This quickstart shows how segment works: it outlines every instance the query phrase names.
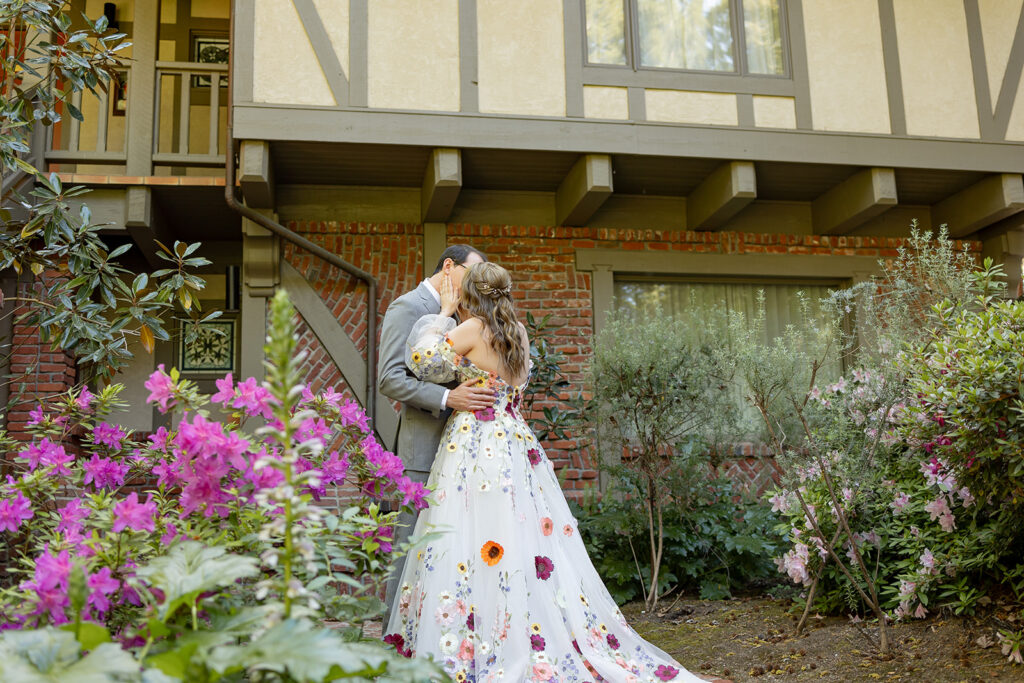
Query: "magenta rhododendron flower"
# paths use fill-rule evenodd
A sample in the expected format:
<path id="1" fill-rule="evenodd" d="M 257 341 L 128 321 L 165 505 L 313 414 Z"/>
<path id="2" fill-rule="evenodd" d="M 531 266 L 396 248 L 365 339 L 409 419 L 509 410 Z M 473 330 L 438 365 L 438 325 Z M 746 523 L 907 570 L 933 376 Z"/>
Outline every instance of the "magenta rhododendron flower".
<path id="1" fill-rule="evenodd" d="M 146 399 L 148 403 L 157 403 L 161 412 L 166 412 L 168 408 L 168 402 L 174 399 L 174 382 L 164 370 L 164 364 L 159 364 L 157 370 L 152 373 L 143 386 L 151 392 Z"/>
<path id="2" fill-rule="evenodd" d="M 909 502 L 910 498 L 906 493 L 900 491 L 895 495 L 893 501 L 889 504 L 895 512 L 901 512 Z"/>
<path id="3" fill-rule="evenodd" d="M 343 426 L 358 426 L 361 431 L 365 433 L 370 430 L 367 416 L 358 403 L 350 399 L 340 406 L 339 418 Z"/>
<path id="4" fill-rule="evenodd" d="M 87 586 L 90 590 L 87 601 L 89 605 L 93 606 L 99 613 L 106 613 L 110 608 L 110 603 L 108 596 L 116 592 L 120 586 L 120 582 L 113 578 L 109 567 L 103 567 L 95 573 L 91 575 L 87 578 Z"/>
<path id="5" fill-rule="evenodd" d="M 269 390 L 261 386 L 253 376 L 238 384 L 237 388 L 238 394 L 231 405 L 236 408 L 244 409 L 250 416 L 260 415 L 268 420 L 273 418 L 270 405 L 272 399 Z"/>
<path id="6" fill-rule="evenodd" d="M 92 431 L 92 437 L 94 442 L 98 445 L 105 445 L 114 450 L 120 450 L 122 447 L 122 441 L 128 435 L 121 427 L 105 423 L 100 423 L 95 426 Z"/>
<path id="7" fill-rule="evenodd" d="M 322 442 L 330 435 L 331 431 L 324 419 L 320 418 L 315 419 L 311 417 L 303 421 L 300 426 L 298 434 L 299 441 L 303 441 L 311 439 L 318 439 Z"/>
<path id="8" fill-rule="evenodd" d="M 0 531 L 8 531 L 12 532 L 16 531 L 22 522 L 32 518 L 34 514 L 31 508 L 30 501 L 24 497 L 20 491 L 16 491 L 13 497 L 0 501 Z"/>
<path id="9" fill-rule="evenodd" d="M 169 433 L 165 427 L 161 426 L 147 438 L 151 444 L 152 449 L 157 450 L 165 450 L 167 445 L 167 440 Z"/>
<path id="10" fill-rule="evenodd" d="M 38 405 L 30 411 L 27 426 L 34 426 L 43 422 L 44 418 L 43 405 Z"/>
<path id="11" fill-rule="evenodd" d="M 80 499 L 77 498 L 70 501 L 57 511 L 60 519 L 56 531 L 65 533 L 72 532 L 80 532 L 81 528 L 81 522 L 90 516 L 91 510 L 83 505 Z"/>
<path id="12" fill-rule="evenodd" d="M 152 499 L 152 495 L 148 496 L 146 503 L 139 503 L 137 492 L 132 492 L 128 497 L 115 504 L 114 509 L 112 532 L 118 533 L 127 528 L 139 531 L 146 531 L 153 532 L 155 528 L 154 516 L 156 512 L 156 504 Z"/>
<path id="13" fill-rule="evenodd" d="M 94 454 L 92 458 L 83 464 L 83 469 L 85 476 L 82 483 L 86 485 L 92 483 L 96 489 L 111 488 L 122 486 L 129 471 L 129 466 L 110 458 L 105 458 Z"/>
<path id="14" fill-rule="evenodd" d="M 83 386 L 82 390 L 75 399 L 75 403 L 78 410 L 84 413 L 90 413 L 92 410 L 92 403 L 96 396 L 90 392 L 88 388 Z"/>
<path id="15" fill-rule="evenodd" d="M 225 405 L 234 398 L 235 394 L 233 378 L 232 373 L 228 373 L 224 378 L 215 380 L 215 385 L 218 391 L 210 397 L 211 402 Z"/>
<path id="16" fill-rule="evenodd" d="M 425 497 L 429 492 L 423 484 L 412 480 L 406 476 L 402 476 L 397 486 L 398 490 L 403 496 L 402 504 L 405 505 L 413 504 L 418 509 L 422 509 L 426 507 Z"/>

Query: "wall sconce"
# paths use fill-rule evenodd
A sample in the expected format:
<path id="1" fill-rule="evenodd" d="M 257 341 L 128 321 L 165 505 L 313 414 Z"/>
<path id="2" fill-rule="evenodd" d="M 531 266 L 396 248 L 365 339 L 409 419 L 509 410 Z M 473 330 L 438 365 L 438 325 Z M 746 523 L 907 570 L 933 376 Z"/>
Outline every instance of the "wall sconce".
<path id="1" fill-rule="evenodd" d="M 103 13 L 106 18 L 108 23 L 108 27 L 116 30 L 120 28 L 116 18 L 116 4 L 112 2 L 105 2 L 103 6 Z"/>

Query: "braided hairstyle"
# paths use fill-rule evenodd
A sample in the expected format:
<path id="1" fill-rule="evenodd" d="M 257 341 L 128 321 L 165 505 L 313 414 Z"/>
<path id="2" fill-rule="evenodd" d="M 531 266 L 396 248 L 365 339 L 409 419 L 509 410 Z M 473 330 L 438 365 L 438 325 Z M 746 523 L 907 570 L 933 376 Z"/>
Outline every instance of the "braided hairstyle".
<path id="1" fill-rule="evenodd" d="M 507 270 L 493 262 L 471 264 L 462 280 L 461 303 L 471 315 L 481 320 L 490 336 L 489 343 L 502 359 L 505 368 L 512 377 L 522 376 L 527 368 L 528 358 L 522 344 L 522 338 L 511 295 L 512 280 Z"/>

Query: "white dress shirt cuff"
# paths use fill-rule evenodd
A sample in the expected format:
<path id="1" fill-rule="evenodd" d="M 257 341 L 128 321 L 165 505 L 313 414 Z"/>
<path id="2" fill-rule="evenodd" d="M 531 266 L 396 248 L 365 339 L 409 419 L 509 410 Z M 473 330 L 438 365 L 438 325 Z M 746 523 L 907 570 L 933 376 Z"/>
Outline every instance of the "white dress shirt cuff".
<path id="1" fill-rule="evenodd" d="M 447 407 L 447 402 L 450 390 L 446 388 L 442 398 L 441 405 L 441 411 L 445 410 Z"/>

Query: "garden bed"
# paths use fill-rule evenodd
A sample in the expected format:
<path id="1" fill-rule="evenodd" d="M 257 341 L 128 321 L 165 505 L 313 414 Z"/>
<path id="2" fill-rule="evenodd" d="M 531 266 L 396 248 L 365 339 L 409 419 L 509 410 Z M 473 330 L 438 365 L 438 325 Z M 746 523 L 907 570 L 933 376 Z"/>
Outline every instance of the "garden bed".
<path id="1" fill-rule="evenodd" d="M 632 625 L 644 637 L 668 652 L 697 674 L 722 676 L 733 681 L 928 681 L 934 683 L 969 681 L 1024 681 L 1024 667 L 1011 665 L 1000 653 L 998 643 L 985 648 L 978 644 L 979 637 L 994 642 L 996 619 L 1007 616 L 998 609 L 976 617 L 944 617 L 894 624 L 890 633 L 895 644 L 893 658 L 887 662 L 878 658 L 867 636 L 875 637 L 876 629 L 852 623 L 847 618 L 813 617 L 801 637 L 794 637 L 795 618 L 790 615 L 788 601 L 765 598 L 746 598 L 722 601 L 679 600 L 673 607 L 671 599 L 652 616 L 645 614 L 639 602 L 622 609 Z"/>

